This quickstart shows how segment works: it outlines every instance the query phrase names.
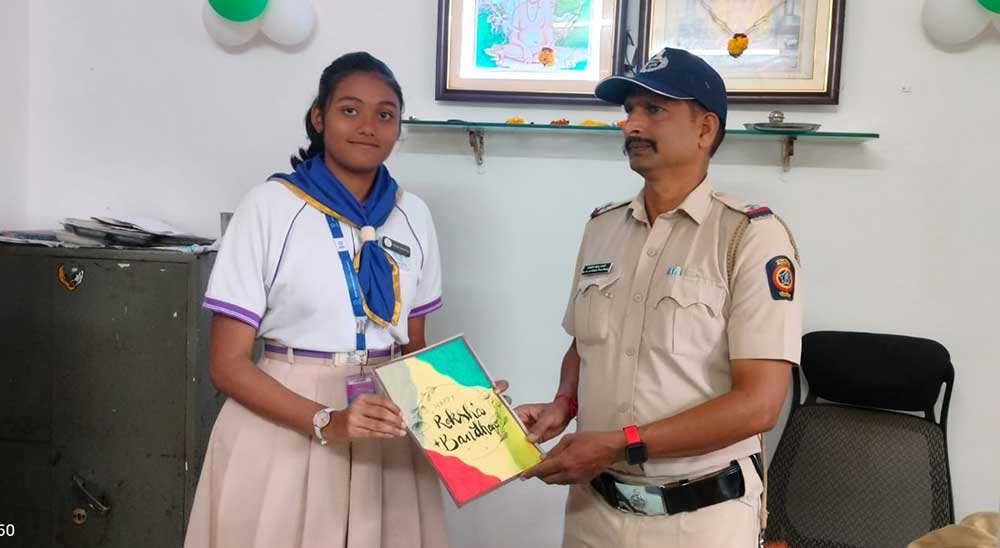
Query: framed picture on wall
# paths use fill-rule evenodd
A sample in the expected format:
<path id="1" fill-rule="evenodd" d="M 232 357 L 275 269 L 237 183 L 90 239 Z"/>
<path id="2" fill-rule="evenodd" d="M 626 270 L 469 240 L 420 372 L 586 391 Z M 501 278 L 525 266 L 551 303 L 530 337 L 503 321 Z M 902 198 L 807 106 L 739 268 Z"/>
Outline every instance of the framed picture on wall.
<path id="1" fill-rule="evenodd" d="M 638 47 L 642 59 L 646 59 L 665 47 L 683 48 L 702 57 L 721 73 L 726 84 L 731 103 L 838 104 L 843 35 L 845 0 L 641 0 Z"/>
<path id="2" fill-rule="evenodd" d="M 436 99 L 456 101 L 603 104 L 592 95 L 596 84 L 605 77 L 621 72 L 624 66 L 619 52 L 622 48 L 625 20 L 625 0 L 439 0 L 438 11 Z"/>

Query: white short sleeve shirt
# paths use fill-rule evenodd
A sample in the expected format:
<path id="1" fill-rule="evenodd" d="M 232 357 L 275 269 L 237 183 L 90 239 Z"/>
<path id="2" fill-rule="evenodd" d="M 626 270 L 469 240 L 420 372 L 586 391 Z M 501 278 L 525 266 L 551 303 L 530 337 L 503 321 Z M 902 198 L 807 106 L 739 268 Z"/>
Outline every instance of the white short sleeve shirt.
<path id="1" fill-rule="evenodd" d="M 325 215 L 300 199 L 279 182 L 269 181 L 252 189 L 237 208 L 224 236 L 209 283 L 204 303 L 205 308 L 241 321 L 255 328 L 259 337 L 274 340 L 292 348 L 341 353 L 355 349 L 355 319 L 341 262 Z M 401 190 L 395 207 L 386 222 L 377 229 L 380 244 L 399 265 L 402 308 L 398 325 L 385 329 L 369 321 L 366 336 L 368 349 L 386 349 L 393 343 L 408 344 L 407 318 L 426 315 L 442 307 L 441 266 L 437 237 L 429 209 L 417 196 Z M 359 246 L 358 230 L 342 223 L 341 227 L 352 259 Z"/>

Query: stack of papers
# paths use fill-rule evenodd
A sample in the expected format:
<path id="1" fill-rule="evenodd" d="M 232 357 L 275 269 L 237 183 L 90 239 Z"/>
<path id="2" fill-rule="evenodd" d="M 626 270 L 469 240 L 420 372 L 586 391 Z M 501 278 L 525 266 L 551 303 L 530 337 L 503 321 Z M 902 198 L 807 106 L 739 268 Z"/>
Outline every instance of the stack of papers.
<path id="1" fill-rule="evenodd" d="M 105 217 L 93 217 L 89 219 L 67 219 L 62 222 L 67 231 L 86 238 L 102 240 L 112 244 L 136 247 L 198 245 L 211 245 L 215 240 L 192 235 L 181 234 L 175 229 L 164 223 L 153 220 L 127 220 Z"/>
<path id="2" fill-rule="evenodd" d="M 62 222 L 62 230 L 0 231 L 0 242 L 58 247 L 73 247 L 154 248 L 161 249 L 165 248 L 196 253 L 204 252 L 215 240 L 194 235 L 184 234 L 167 224 L 154 219 L 121 219 L 106 217 L 91 217 L 90 219 L 68 218 Z"/>

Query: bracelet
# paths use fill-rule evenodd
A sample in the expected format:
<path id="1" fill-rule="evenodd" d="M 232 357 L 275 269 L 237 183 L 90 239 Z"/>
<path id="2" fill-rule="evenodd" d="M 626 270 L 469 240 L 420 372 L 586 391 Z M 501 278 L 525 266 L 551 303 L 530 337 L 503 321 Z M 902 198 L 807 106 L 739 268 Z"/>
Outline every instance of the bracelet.
<path id="1" fill-rule="evenodd" d="M 578 405 L 577 401 L 575 397 L 567 394 L 557 394 L 553 401 L 556 402 L 562 399 L 566 400 L 570 415 L 571 418 L 576 416 L 578 409 Z"/>

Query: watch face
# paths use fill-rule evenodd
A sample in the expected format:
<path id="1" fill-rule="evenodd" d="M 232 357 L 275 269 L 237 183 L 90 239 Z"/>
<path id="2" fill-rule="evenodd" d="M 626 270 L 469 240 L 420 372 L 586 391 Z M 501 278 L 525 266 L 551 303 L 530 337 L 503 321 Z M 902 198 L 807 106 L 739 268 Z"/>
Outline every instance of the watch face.
<path id="1" fill-rule="evenodd" d="M 635 444 L 632 444 L 626 447 L 626 459 L 629 465 L 634 465 L 641 464 L 646 462 L 648 458 L 647 449 L 646 445 L 643 443 L 639 443 Z"/>
<path id="2" fill-rule="evenodd" d="M 326 412 L 320 411 L 314 417 L 314 426 L 321 429 L 328 425 L 330 421 L 330 414 Z"/>

